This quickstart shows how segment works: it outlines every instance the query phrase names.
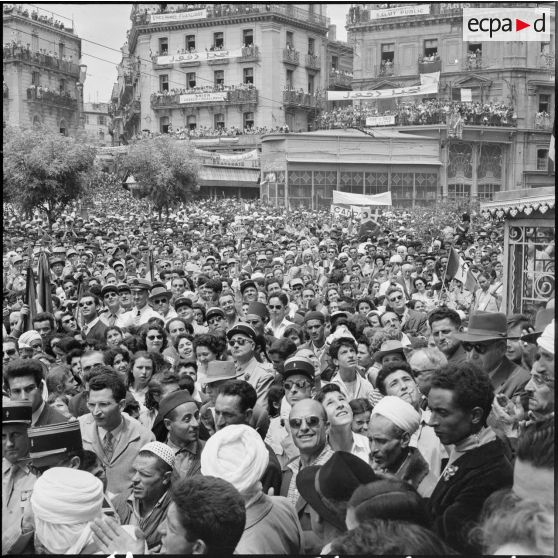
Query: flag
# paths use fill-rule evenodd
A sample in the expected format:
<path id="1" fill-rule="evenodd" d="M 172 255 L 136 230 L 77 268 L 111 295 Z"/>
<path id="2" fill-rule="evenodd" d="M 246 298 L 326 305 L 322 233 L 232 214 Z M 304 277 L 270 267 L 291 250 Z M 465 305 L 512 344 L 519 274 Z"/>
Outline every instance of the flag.
<path id="1" fill-rule="evenodd" d="M 358 236 L 362 240 L 372 236 L 376 236 L 380 229 L 380 225 L 374 220 L 370 217 L 366 218 L 361 221 Z"/>
<path id="2" fill-rule="evenodd" d="M 549 174 L 553 173 L 555 169 L 555 121 L 554 119 L 552 133 L 551 135 L 548 153 L 548 170 Z"/>
<path id="3" fill-rule="evenodd" d="M 29 308 L 29 313 L 24 320 L 23 327 L 23 332 L 31 330 L 34 319 L 37 314 L 36 288 L 31 261 L 31 259 L 27 269 L 27 276 L 24 302 Z"/>
<path id="4" fill-rule="evenodd" d="M 454 278 L 458 280 L 463 284 L 465 289 L 473 293 L 477 287 L 477 281 L 470 269 L 468 264 L 461 258 L 454 248 L 451 247 L 446 270 L 446 275 L 448 279 Z"/>
<path id="5" fill-rule="evenodd" d="M 76 324 L 80 325 L 80 319 L 79 305 L 83 296 L 85 291 L 85 287 L 84 278 L 80 272 L 78 277 L 77 298 L 75 310 L 74 315 L 76 322 Z"/>
<path id="6" fill-rule="evenodd" d="M 148 254 L 147 267 L 146 279 L 153 283 L 155 279 L 154 270 L 153 257 L 152 250 L 149 250 Z"/>
<path id="7" fill-rule="evenodd" d="M 46 312 L 53 313 L 50 267 L 48 259 L 45 253 L 41 251 L 38 261 L 38 279 L 37 300 L 38 306 L 40 306 L 41 311 Z"/>

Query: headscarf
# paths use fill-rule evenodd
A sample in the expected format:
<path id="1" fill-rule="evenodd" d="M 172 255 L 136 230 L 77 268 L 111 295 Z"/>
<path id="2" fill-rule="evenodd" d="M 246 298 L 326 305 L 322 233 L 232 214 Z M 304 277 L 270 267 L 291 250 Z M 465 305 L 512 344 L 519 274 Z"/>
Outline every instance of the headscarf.
<path id="1" fill-rule="evenodd" d="M 260 435 L 252 427 L 245 425 L 229 425 L 215 433 L 206 443 L 201 456 L 201 471 L 202 475 L 219 477 L 229 482 L 241 493 L 250 493 L 258 484 L 267 468 L 269 461 L 269 453 Z"/>
<path id="2" fill-rule="evenodd" d="M 92 540 L 89 522 L 102 515 L 103 491 L 103 485 L 100 479 L 85 471 L 63 467 L 55 467 L 47 470 L 36 482 L 31 497 L 31 505 L 35 520 L 35 533 L 39 540 L 51 554 L 77 554 Z"/>
<path id="3" fill-rule="evenodd" d="M 405 432 L 407 432 L 412 435 L 419 427 L 420 423 L 420 416 L 411 404 L 396 396 L 385 396 L 375 405 L 372 411 L 372 415 L 378 414 L 385 417 Z"/>
<path id="4" fill-rule="evenodd" d="M 554 344 L 555 322 L 554 318 L 551 323 L 546 326 L 541 336 L 538 338 L 537 343 L 542 349 L 550 353 L 554 354 Z"/>

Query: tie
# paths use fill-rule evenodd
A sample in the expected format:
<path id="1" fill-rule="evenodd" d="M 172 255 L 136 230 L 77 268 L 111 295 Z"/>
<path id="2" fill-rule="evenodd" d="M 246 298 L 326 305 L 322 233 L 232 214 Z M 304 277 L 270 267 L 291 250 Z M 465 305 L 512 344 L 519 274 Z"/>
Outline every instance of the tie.
<path id="1" fill-rule="evenodd" d="M 109 325 L 110 327 L 114 326 L 116 320 L 116 316 L 113 314 L 111 314 L 108 320 L 109 321 Z"/>
<path id="2" fill-rule="evenodd" d="M 135 325 L 139 325 L 141 315 L 141 311 L 139 310 L 138 310 L 134 321 L 135 323 Z"/>
<path id="3" fill-rule="evenodd" d="M 107 432 L 107 433 L 104 440 L 104 452 L 109 462 L 113 459 L 112 458 L 114 451 L 113 440 L 113 436 L 111 432 Z"/>

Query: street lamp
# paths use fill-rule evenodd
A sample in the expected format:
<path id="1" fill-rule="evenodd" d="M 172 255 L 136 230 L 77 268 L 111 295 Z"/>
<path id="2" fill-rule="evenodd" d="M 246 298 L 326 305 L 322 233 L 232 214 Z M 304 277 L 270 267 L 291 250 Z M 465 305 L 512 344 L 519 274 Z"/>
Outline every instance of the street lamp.
<path id="1" fill-rule="evenodd" d="M 85 117 L 83 113 L 83 94 L 84 82 L 86 78 L 87 68 L 87 64 L 79 64 L 79 79 L 76 83 L 76 87 L 78 92 L 78 97 L 77 101 L 78 107 L 78 119 L 80 128 L 84 128 L 85 121 Z"/>

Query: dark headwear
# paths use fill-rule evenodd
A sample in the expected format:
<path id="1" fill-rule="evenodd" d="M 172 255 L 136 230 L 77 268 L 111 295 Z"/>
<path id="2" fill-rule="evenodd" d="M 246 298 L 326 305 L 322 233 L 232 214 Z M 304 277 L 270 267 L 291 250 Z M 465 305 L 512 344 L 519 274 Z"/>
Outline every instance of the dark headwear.
<path id="1" fill-rule="evenodd" d="M 251 314 L 256 315 L 260 317 L 265 320 L 269 318 L 269 313 L 266 305 L 260 302 L 255 301 L 250 303 L 246 311 L 246 316 Z"/>
<path id="2" fill-rule="evenodd" d="M 19 423 L 30 425 L 32 420 L 32 407 L 30 401 L 13 401 L 9 400 L 2 403 L 2 424 Z"/>
<path id="3" fill-rule="evenodd" d="M 177 309 L 182 306 L 188 306 L 189 308 L 193 308 L 193 304 L 191 299 L 184 297 L 180 297 L 175 300 L 174 306 L 176 310 Z"/>
<path id="4" fill-rule="evenodd" d="M 117 285 L 105 285 L 101 290 L 101 296 L 104 297 L 106 293 L 113 292 L 119 295 L 119 290 Z"/>
<path id="5" fill-rule="evenodd" d="M 305 323 L 311 320 L 318 320 L 322 322 L 323 323 L 325 323 L 325 318 L 324 314 L 318 311 L 308 311 L 304 316 L 304 321 Z"/>
<path id="6" fill-rule="evenodd" d="M 256 331 L 249 325 L 242 323 L 237 324 L 227 331 L 226 335 L 229 340 L 236 334 L 240 334 L 245 336 L 249 338 L 255 342 L 257 337 Z"/>
<path id="7" fill-rule="evenodd" d="M 255 282 L 256 281 L 249 279 L 246 280 L 241 282 L 240 285 L 240 289 L 242 295 L 248 287 L 252 287 L 257 290 L 257 286 Z"/>
<path id="8" fill-rule="evenodd" d="M 472 343 L 479 342 L 497 340 L 503 340 L 507 339 L 507 319 L 505 314 L 501 313 L 476 312 L 470 315 L 467 331 L 462 333 L 456 333 L 455 338 L 462 342 L 468 342 Z"/>
<path id="9" fill-rule="evenodd" d="M 297 357 L 293 357 L 286 360 L 284 364 L 283 379 L 287 379 L 290 375 L 300 374 L 306 376 L 311 380 L 313 380 L 315 375 L 315 370 L 313 364 L 308 360 L 304 358 Z"/>
<path id="10" fill-rule="evenodd" d="M 28 434 L 30 445 L 30 458 L 35 459 L 49 455 L 61 454 L 71 450 L 81 450 L 83 447 L 79 420 L 69 422 L 53 424 L 37 427 L 28 428 Z"/>

